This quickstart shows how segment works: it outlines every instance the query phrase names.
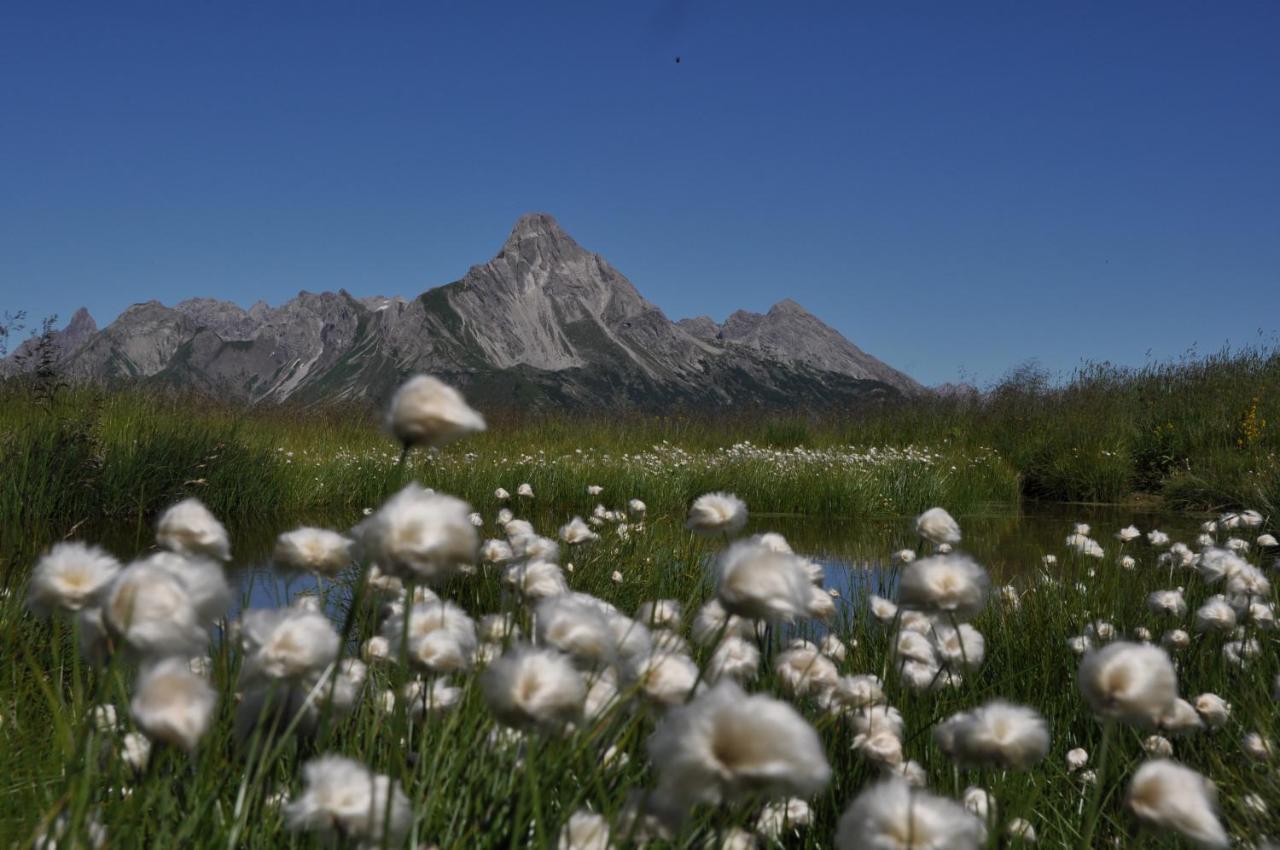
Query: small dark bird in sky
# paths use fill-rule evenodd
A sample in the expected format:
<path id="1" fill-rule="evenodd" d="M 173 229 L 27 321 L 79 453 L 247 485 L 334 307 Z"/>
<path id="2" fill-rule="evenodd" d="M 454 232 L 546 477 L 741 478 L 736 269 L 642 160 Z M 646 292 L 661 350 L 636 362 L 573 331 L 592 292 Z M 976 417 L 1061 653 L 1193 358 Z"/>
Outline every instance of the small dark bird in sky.
<path id="1" fill-rule="evenodd" d="M 680 55 L 675 57 L 675 61 L 676 65 L 681 63 L 681 59 Z"/>

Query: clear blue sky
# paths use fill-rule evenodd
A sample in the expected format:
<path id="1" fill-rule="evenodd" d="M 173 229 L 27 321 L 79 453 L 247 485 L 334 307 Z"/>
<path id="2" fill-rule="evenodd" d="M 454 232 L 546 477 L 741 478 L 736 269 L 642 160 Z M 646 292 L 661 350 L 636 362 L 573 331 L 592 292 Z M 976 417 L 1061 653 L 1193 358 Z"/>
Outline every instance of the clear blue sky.
<path id="1" fill-rule="evenodd" d="M 1089 358 L 1127 363 L 1275 337 L 1280 296 L 1280 3 L 1033 3 L 455 2 L 6 2 L 0 40 L 0 308 L 63 316 L 84 304 L 103 325 L 132 302 L 204 295 L 277 304 L 303 289 L 410 295 L 454 279 L 495 252 L 520 212 L 548 210 L 584 245 L 603 254 L 673 318 L 758 309 L 790 295 L 868 350 L 931 384 L 966 375 L 987 382 L 1028 357 L 1061 371 Z"/>

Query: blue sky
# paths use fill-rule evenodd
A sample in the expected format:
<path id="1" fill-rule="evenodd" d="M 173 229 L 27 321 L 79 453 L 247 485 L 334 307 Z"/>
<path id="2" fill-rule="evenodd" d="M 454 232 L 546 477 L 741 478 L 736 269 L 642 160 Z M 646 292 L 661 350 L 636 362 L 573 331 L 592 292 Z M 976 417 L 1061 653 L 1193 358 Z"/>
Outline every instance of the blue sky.
<path id="1" fill-rule="evenodd" d="M 604 255 L 672 318 L 767 307 L 793 297 L 866 349 L 925 381 L 992 380 L 1029 357 L 1063 373 L 1087 358 L 1128 363 L 1274 338 L 1280 302 L 1280 11 L 1278 3 L 806 3 L 694 2 L 567 3 L 65 3 L 7 2 L 0 30 L 0 309 L 64 317 L 84 304 L 103 325 L 132 302 L 204 295 L 277 304 L 303 289 L 410 295 L 457 278 L 496 251 L 519 213 L 549 210 L 583 245 Z"/>

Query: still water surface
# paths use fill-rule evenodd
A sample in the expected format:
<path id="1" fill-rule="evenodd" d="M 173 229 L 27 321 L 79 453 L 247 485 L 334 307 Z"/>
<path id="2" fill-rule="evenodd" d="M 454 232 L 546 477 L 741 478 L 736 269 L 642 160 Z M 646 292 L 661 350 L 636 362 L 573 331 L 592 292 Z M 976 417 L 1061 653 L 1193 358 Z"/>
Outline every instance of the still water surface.
<path id="1" fill-rule="evenodd" d="M 1093 537 L 1107 549 L 1109 562 L 1116 557 L 1115 531 L 1134 523 L 1143 533 L 1157 528 L 1184 542 L 1192 543 L 1203 517 L 1151 512 L 1113 506 L 1030 504 L 1018 513 L 1002 510 L 958 516 L 964 534 L 960 548 L 983 564 L 998 583 L 1042 569 L 1041 560 L 1046 553 L 1064 554 L 1064 540 L 1078 521 L 1090 524 Z M 754 515 L 746 533 L 773 531 L 783 534 L 797 551 L 816 560 L 826 568 L 827 586 L 836 588 L 847 598 L 856 598 L 866 592 L 885 592 L 891 552 L 917 546 L 913 518 L 847 519 L 773 515 Z M 309 575 L 283 572 L 273 566 L 269 555 L 276 535 L 304 523 L 342 530 L 350 527 L 358 516 L 302 516 L 291 522 L 246 525 L 230 528 L 234 551 L 233 574 L 240 592 L 236 608 L 279 606 L 298 593 L 317 591 L 316 580 Z M 83 538 L 101 543 L 122 559 L 151 549 L 151 529 L 141 525 L 128 528 L 113 527 L 83 534 Z M 548 534 L 567 518 L 550 518 L 534 525 Z M 497 530 L 488 526 L 481 535 L 494 536 Z"/>

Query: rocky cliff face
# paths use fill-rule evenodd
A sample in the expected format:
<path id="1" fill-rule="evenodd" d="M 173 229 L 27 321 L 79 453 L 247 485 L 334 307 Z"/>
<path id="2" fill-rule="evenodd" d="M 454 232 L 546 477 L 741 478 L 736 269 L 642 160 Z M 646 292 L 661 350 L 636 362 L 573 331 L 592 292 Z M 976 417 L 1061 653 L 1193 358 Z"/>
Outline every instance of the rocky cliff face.
<path id="1" fill-rule="evenodd" d="M 208 298 L 186 300 L 171 308 L 154 301 L 133 306 L 101 332 L 83 310 L 61 335 L 59 354 L 62 370 L 72 378 L 107 383 L 135 381 L 182 386 L 254 402 L 367 398 L 382 401 L 407 373 L 429 372 L 459 385 L 480 403 L 492 406 L 591 407 L 706 405 L 719 408 L 753 405 L 830 408 L 922 390 L 912 379 L 868 355 L 788 298 L 763 315 L 739 310 L 719 325 L 707 317 L 672 322 L 603 258 L 582 248 L 547 214 L 522 216 L 495 258 L 470 269 L 461 280 L 428 291 L 411 300 L 379 296 L 356 299 L 347 293 L 303 293 L 275 309 L 261 302 L 248 309 Z"/>

